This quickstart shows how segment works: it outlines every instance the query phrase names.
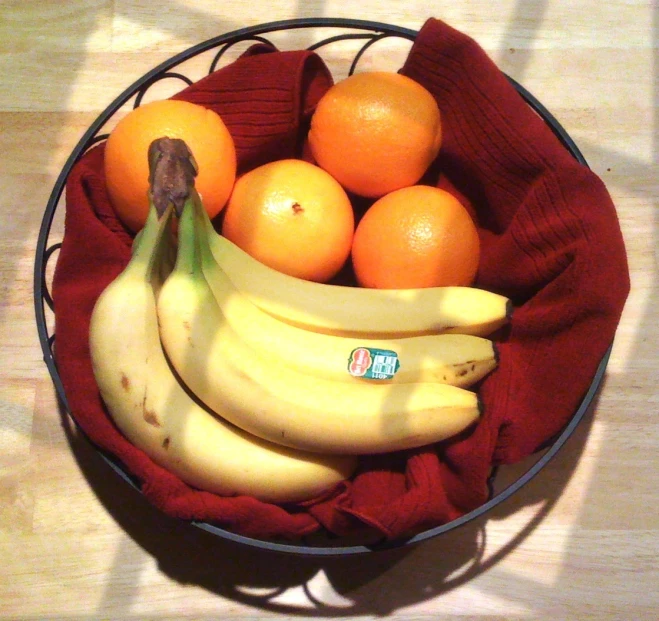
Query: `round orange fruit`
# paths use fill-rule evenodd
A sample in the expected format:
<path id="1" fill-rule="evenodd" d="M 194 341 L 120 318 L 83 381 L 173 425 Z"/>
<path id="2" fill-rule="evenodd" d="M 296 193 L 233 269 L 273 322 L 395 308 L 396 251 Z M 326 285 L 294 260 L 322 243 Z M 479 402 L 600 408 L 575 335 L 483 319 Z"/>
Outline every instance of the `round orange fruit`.
<path id="1" fill-rule="evenodd" d="M 218 214 L 226 204 L 236 178 L 236 151 L 232 137 L 220 116 L 215 112 L 200 105 L 185 101 L 168 99 L 146 103 L 129 112 L 111 131 L 105 146 L 104 169 L 107 189 L 111 203 L 119 218 L 130 231 L 137 232 L 144 226 L 149 207 L 148 191 L 149 187 L 148 147 L 154 139 L 164 137 L 183 139 L 192 152 L 198 167 L 195 185 L 211 218 Z"/>
<path id="2" fill-rule="evenodd" d="M 223 215 L 222 234 L 262 263 L 284 273 L 307 280 L 326 282 L 338 273 L 349 257 L 354 229 L 354 216 L 351 202 L 341 185 L 326 172 L 313 164 L 297 159 L 284 159 L 265 164 L 246 173 L 237 180 Z"/>
<path id="3" fill-rule="evenodd" d="M 365 197 L 376 198 L 397 189 L 417 183 L 439 153 L 442 139 L 442 127 L 439 107 L 430 92 L 411 78 L 393 72 L 376 71 L 355 74 L 333 85 L 320 100 L 313 114 L 308 138 L 310 151 L 318 165 L 329 172 L 349 191 Z"/>
<path id="4" fill-rule="evenodd" d="M 477 272 L 480 255 L 480 246 L 477 228 L 469 212 L 453 194 L 431 186 L 417 185 L 392 192 L 374 202 L 367 210 L 357 226 L 354 237 L 352 251 L 353 268 L 358 282 L 362 287 L 393 289 L 423 288 L 437 286 L 468 286 L 472 284 Z"/>

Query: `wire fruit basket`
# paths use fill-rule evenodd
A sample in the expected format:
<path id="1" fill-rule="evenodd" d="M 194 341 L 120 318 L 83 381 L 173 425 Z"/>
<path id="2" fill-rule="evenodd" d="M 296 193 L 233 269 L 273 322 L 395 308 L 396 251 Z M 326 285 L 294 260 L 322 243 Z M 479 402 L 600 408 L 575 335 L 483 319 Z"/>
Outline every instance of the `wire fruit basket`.
<path id="1" fill-rule="evenodd" d="M 89 148 L 107 138 L 104 130 L 123 106 L 132 102 L 133 107 L 139 106 L 149 90 L 164 80 L 177 80 L 189 86 L 195 81 L 183 72 L 187 62 L 210 56 L 207 74 L 212 73 L 222 64 L 235 46 L 248 42 L 272 43 L 271 37 L 287 33 L 310 33 L 316 40 L 304 47 L 319 53 L 346 42 L 353 46 L 354 54 L 347 72 L 351 76 L 373 46 L 384 40 L 394 40 L 412 45 L 418 31 L 372 21 L 324 18 L 314 18 L 271 22 L 230 32 L 204 41 L 174 56 L 145 74 L 122 93 L 103 111 L 86 131 L 69 156 L 55 183 L 46 206 L 38 237 L 34 271 L 34 298 L 37 328 L 45 362 L 64 412 L 75 421 L 75 415 L 71 413 L 53 354 L 56 335 L 52 326 L 55 310 L 50 292 L 49 263 L 61 246 L 61 241 L 53 231 L 53 223 L 60 207 L 67 179 L 74 165 Z M 425 530 L 403 540 L 350 544 L 327 533 L 292 543 L 257 539 L 240 535 L 205 521 L 190 521 L 191 525 L 222 538 L 260 549 L 309 556 L 340 556 L 360 554 L 416 544 L 447 533 L 483 516 L 515 494 L 543 469 L 561 449 L 584 417 L 602 381 L 611 351 L 610 347 L 601 361 L 586 393 L 565 428 L 536 452 L 537 458 L 521 476 L 499 491 L 494 491 L 498 469 L 494 468 L 488 482 L 490 492 L 488 500 L 479 507 L 448 523 Z M 531 93 L 510 77 L 505 76 L 529 106 L 540 116 L 572 156 L 584 166 L 588 164 L 574 142 L 556 119 Z M 103 460 L 132 487 L 139 491 L 139 483 L 119 461 L 99 448 L 95 447 Z"/>

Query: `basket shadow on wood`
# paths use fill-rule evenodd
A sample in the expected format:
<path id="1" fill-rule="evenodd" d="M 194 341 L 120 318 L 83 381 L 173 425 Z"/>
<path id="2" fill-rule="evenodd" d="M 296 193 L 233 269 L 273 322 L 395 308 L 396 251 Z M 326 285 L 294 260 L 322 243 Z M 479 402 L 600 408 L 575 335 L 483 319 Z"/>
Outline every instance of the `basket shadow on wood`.
<path id="1" fill-rule="evenodd" d="M 62 197 L 67 178 L 74 165 L 87 150 L 107 137 L 102 131 L 119 109 L 132 100 L 134 106 L 139 106 L 150 88 L 164 80 L 175 80 L 187 85 L 193 82 L 180 69 L 185 62 L 202 54 L 211 53 L 210 73 L 219 67 L 233 46 L 246 42 L 269 42 L 272 34 L 301 29 L 334 30 L 331 35 L 320 39 L 308 48 L 320 52 L 342 41 L 360 42 L 347 74 L 353 73 L 367 52 L 375 45 L 384 40 L 394 38 L 412 42 L 416 35 L 415 31 L 384 24 L 359 20 L 323 19 L 301 19 L 270 23 L 239 30 L 205 41 L 173 57 L 146 74 L 115 99 L 87 130 L 69 157 L 54 186 L 44 214 L 37 244 L 34 277 L 34 296 L 38 333 L 45 361 L 65 413 L 70 414 L 66 397 L 53 356 L 55 335 L 51 328 L 53 308 L 47 275 L 49 262 L 55 257 L 61 241 L 51 239 L 51 227 Z M 389 542 L 338 539 L 322 533 L 296 543 L 261 540 L 242 536 L 206 522 L 193 521 L 192 525 L 206 533 L 231 542 L 262 550 L 314 557 L 351 556 L 370 552 L 406 548 L 462 527 L 472 528 L 532 480 L 559 452 L 583 419 L 602 381 L 610 353 L 610 348 L 600 363 L 590 387 L 564 430 L 539 450 L 529 468 L 501 489 L 496 483 L 498 472 L 494 470 L 490 482 L 491 492 L 489 500 L 478 508 L 447 524 L 421 532 L 407 539 Z M 526 102 L 546 123 L 570 153 L 582 164 L 587 165 L 580 151 L 559 123 L 537 99 L 512 79 L 508 78 Z M 122 479 L 138 491 L 139 484 L 119 461 L 98 449 L 99 454 Z"/>

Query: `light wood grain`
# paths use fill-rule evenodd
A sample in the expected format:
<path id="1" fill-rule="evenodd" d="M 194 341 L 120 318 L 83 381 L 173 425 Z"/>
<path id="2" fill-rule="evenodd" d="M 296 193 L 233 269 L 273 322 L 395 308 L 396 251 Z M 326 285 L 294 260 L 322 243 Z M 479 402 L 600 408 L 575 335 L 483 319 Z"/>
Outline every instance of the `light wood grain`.
<path id="1" fill-rule="evenodd" d="M 451 3 L 415 1 L 346 3 L 337 1 L 292 2 L 184 0 L 83 0 L 31 2 L 9 0 L 0 6 L 0 239 L 0 619 L 246 619 L 340 617 L 411 619 L 551 619 L 646 620 L 657 619 L 659 571 L 658 411 L 659 341 L 658 238 L 659 154 L 659 6 L 650 0 L 561 2 L 557 0 Z M 187 47 L 218 34 L 265 21 L 307 16 L 358 17 L 419 29 L 428 16 L 440 17 L 477 39 L 504 71 L 522 83 L 550 109 L 574 138 L 593 169 L 603 178 L 616 203 L 629 257 L 632 287 L 602 390 L 577 432 L 547 468 L 520 492 L 484 519 L 415 548 L 354 559 L 321 561 L 263 554 L 216 538 L 161 515 L 121 482 L 61 415 L 37 340 L 32 297 L 34 249 L 43 211 L 56 176 L 84 130 L 117 94 L 155 65 Z M 293 47 L 309 44 L 304 35 L 288 34 L 281 43 Z M 380 57 L 394 64 L 401 49 L 384 48 Z M 329 61 L 338 71 L 347 52 L 336 51 Z M 504 474 L 512 481 L 525 464 Z M 59 214 L 52 235 L 63 234 Z"/>

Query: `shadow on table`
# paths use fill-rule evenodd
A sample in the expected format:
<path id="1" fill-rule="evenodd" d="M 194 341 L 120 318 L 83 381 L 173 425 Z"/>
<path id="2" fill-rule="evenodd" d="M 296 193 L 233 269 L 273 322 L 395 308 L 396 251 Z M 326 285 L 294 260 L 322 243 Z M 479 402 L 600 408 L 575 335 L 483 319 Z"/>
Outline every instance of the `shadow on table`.
<path id="1" fill-rule="evenodd" d="M 465 583 L 493 567 L 527 538 L 554 507 L 579 463 L 593 420 L 592 412 L 597 406 L 596 399 L 574 434 L 553 461 L 519 492 L 488 514 L 440 537 L 416 546 L 356 557 L 325 559 L 304 558 L 255 550 L 222 539 L 164 515 L 148 504 L 139 493 L 127 486 L 98 455 L 92 447 L 73 430 L 67 414 L 63 418 L 72 450 L 91 487 L 112 517 L 128 536 L 119 546 L 107 576 L 106 598 L 94 613 L 100 615 L 111 609 L 114 618 L 129 617 L 140 586 L 126 587 L 125 569 L 132 561 L 131 551 L 136 544 L 156 560 L 161 571 L 175 581 L 196 586 L 243 604 L 268 611 L 323 617 L 373 614 L 382 615 L 435 597 Z M 277 595 L 294 588 L 302 589 L 322 570 L 335 591 L 347 599 L 338 605 L 317 601 L 315 608 L 299 607 L 291 600 L 277 599 Z M 526 508 L 533 515 L 493 556 L 481 557 L 488 524 L 517 513 Z M 623 184 L 624 172 L 642 168 L 644 163 L 616 152 L 599 152 L 597 144 L 586 145 L 587 149 L 609 162 Z M 650 356 L 650 343 L 638 340 L 629 360 L 639 359 L 639 366 Z M 655 323 L 656 313 L 648 310 L 639 321 L 639 333 Z M 525 57 L 518 54 L 512 77 L 523 79 Z M 523 3 L 519 2 L 510 32 L 527 17 L 521 14 Z M 659 127 L 654 119 L 654 153 L 659 152 Z M 654 281 L 647 309 L 656 308 L 656 287 Z M 627 368 L 616 384 L 627 381 L 635 369 Z M 568 557 L 576 542 L 569 540 L 565 552 Z M 659 10 L 655 10 L 655 32 L 659 31 Z M 565 573 L 554 588 L 564 585 L 569 578 Z M 655 60 L 655 82 L 659 63 L 659 55 Z M 642 195 L 649 201 L 656 201 L 656 196 Z M 71 75 L 71 82 L 80 68 L 76 66 Z M 307 599 L 313 602 L 315 595 L 307 592 Z M 609 436 L 604 443 L 616 445 Z M 655 90 L 655 110 L 659 91 Z M 532 583 L 529 592 L 539 586 Z M 631 192 L 636 186 L 625 186 Z"/>
<path id="2" fill-rule="evenodd" d="M 67 414 L 62 414 L 65 428 L 72 450 L 84 475 L 106 509 L 131 539 L 157 561 L 160 570 L 176 582 L 194 585 L 243 604 L 271 611 L 327 617 L 371 614 L 384 615 L 406 606 L 424 601 L 463 584 L 491 568 L 519 545 L 542 521 L 560 497 L 579 461 L 592 423 L 596 399 L 564 447 L 551 462 L 551 467 L 543 470 L 516 494 L 483 516 L 436 538 L 413 546 L 349 557 L 316 558 L 265 551 L 229 541 L 161 513 L 121 479 L 77 430 Z M 125 568 L 131 564 L 133 543 L 127 538 L 116 552 L 107 577 L 107 601 L 100 602 L 97 614 L 111 607 L 114 615 L 122 609 L 129 613 L 134 598 L 125 585 Z M 483 559 L 487 524 L 516 513 L 532 506 L 533 516 L 494 554 Z M 322 570 L 334 592 L 327 601 L 327 594 L 315 594 L 308 584 Z M 508 485 L 529 468 L 529 463 L 503 468 L 498 478 Z M 299 596 L 277 598 L 291 589 L 299 589 Z M 139 587 L 136 582 L 133 595 L 137 597 Z"/>
<path id="3" fill-rule="evenodd" d="M 102 503 L 128 537 L 119 545 L 107 577 L 106 596 L 99 604 L 96 614 L 111 610 L 114 615 L 124 613 L 129 616 L 141 587 L 136 583 L 132 591 L 125 583 L 125 569 L 134 559 L 135 543 L 156 560 L 160 571 L 176 582 L 193 585 L 220 596 L 260 610 L 309 617 L 339 617 L 363 615 L 386 615 L 402 608 L 429 600 L 458 587 L 490 570 L 530 536 L 557 503 L 580 461 L 592 424 L 598 400 L 596 398 L 575 432 L 550 464 L 516 494 L 487 514 L 455 530 L 418 545 L 359 556 L 339 558 L 310 558 L 258 550 L 228 541 L 164 515 L 147 503 L 141 495 L 127 486 L 96 453 L 92 447 L 70 429 L 70 420 L 66 415 L 71 446 L 83 472 Z M 529 519 L 519 521 L 518 531 L 506 531 L 506 543 L 488 546 L 488 554 L 484 555 L 488 525 L 523 512 Z M 526 463 L 501 470 L 500 477 L 512 482 L 530 466 Z M 322 571 L 334 594 L 313 589 L 314 579 Z M 523 78 L 525 63 L 520 53 L 513 77 Z M 627 164 L 621 154 L 610 153 L 610 160 Z M 563 554 L 569 555 L 573 540 L 568 540 Z M 520 16 L 516 14 L 511 30 Z"/>

